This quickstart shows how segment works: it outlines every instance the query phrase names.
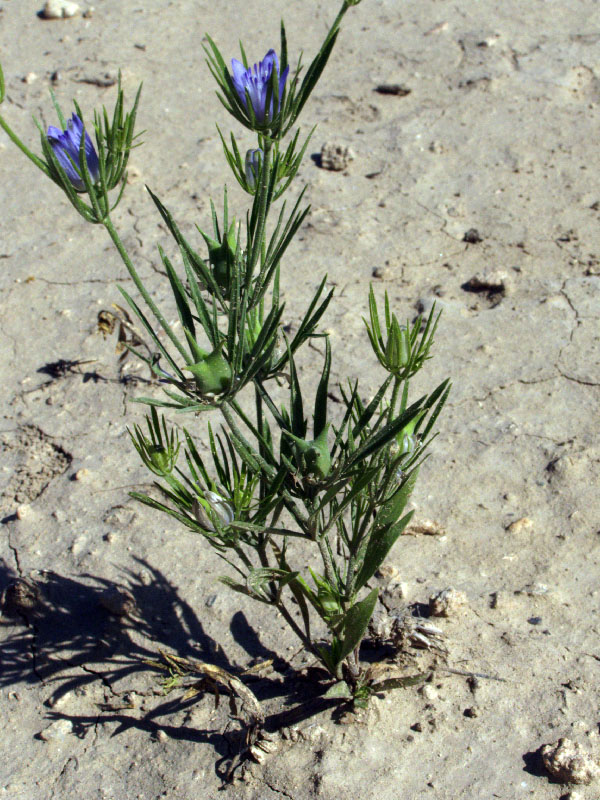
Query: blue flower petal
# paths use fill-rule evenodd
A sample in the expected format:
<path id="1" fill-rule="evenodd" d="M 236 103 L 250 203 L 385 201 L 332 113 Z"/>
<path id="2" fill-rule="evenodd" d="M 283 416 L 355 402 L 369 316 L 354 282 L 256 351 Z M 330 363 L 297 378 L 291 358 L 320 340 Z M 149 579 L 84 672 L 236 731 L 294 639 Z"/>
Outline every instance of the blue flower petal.
<path id="1" fill-rule="evenodd" d="M 275 51 L 270 49 L 261 62 L 246 69 L 242 63 L 236 59 L 232 59 L 231 63 L 232 71 L 232 82 L 240 100 L 248 111 L 248 99 L 257 122 L 261 125 L 270 119 L 279 111 L 280 103 L 289 71 L 289 66 L 279 75 L 279 61 Z M 269 83 L 275 67 L 279 76 L 279 98 L 271 97 L 270 108 L 267 108 L 267 98 Z"/>
<path id="2" fill-rule="evenodd" d="M 68 122 L 66 130 L 62 131 L 54 126 L 50 126 L 47 131 L 47 138 L 59 163 L 63 168 L 74 188 L 80 192 L 86 188 L 79 169 L 79 151 L 84 128 L 81 119 L 74 113 Z M 84 143 L 86 162 L 93 183 L 99 181 L 99 160 L 91 139 L 86 131 Z"/>

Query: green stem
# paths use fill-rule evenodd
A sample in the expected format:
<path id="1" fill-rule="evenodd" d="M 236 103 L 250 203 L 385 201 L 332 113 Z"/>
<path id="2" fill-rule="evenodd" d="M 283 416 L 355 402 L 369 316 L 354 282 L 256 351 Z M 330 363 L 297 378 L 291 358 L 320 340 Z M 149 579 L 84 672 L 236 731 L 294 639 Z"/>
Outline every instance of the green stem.
<path id="1" fill-rule="evenodd" d="M 221 407 L 221 411 L 232 431 L 239 437 L 242 442 L 264 466 L 267 473 L 271 478 L 275 473 L 275 467 L 267 463 L 260 455 L 255 453 L 253 449 L 242 434 L 234 419 L 230 409 L 234 410 L 242 420 L 252 431 L 255 436 L 258 431 L 253 426 L 236 401 L 231 401 L 228 405 L 224 403 Z M 308 518 L 303 515 L 298 509 L 293 499 L 285 489 L 281 489 L 281 496 L 287 509 L 303 531 L 307 532 L 308 522 Z"/>
<path id="2" fill-rule="evenodd" d="M 247 266 L 246 283 L 246 288 L 249 289 L 257 262 L 262 248 L 268 212 L 268 199 L 271 167 L 270 158 L 272 143 L 270 139 L 264 136 L 263 151 L 263 167 L 261 171 L 261 181 L 259 191 L 259 206 L 257 224 L 256 230 L 253 237 L 252 250 Z"/>
<path id="3" fill-rule="evenodd" d="M 321 657 L 313 645 L 311 641 L 296 622 L 281 600 L 275 606 L 280 612 L 288 624 L 302 642 L 306 649 L 314 655 L 321 661 Z"/>
<path id="4" fill-rule="evenodd" d="M 325 572 L 325 576 L 332 588 L 337 588 L 338 584 L 330 552 L 327 543 L 323 537 L 318 537 L 317 541 L 324 566 Z"/>
<path id="5" fill-rule="evenodd" d="M 0 126 L 6 133 L 14 144 L 40 169 L 49 177 L 52 178 L 49 170 L 47 166 L 39 157 L 32 153 L 13 131 L 0 114 Z"/>
<path id="6" fill-rule="evenodd" d="M 388 420 L 392 421 L 394 417 L 396 405 L 400 387 L 401 381 L 398 377 L 395 377 L 391 399 L 389 409 Z"/>
<path id="7" fill-rule="evenodd" d="M 265 429 L 262 397 L 258 389 L 255 384 L 256 421 L 258 432 L 259 432 L 261 439 L 258 440 L 259 452 L 262 458 L 265 458 L 265 448 L 263 444 Z M 263 475 L 260 476 L 260 500 L 264 498 L 266 490 L 266 482 Z"/>
<path id="8" fill-rule="evenodd" d="M 162 327 L 184 359 L 187 365 L 193 363 L 191 357 L 177 338 L 166 320 L 156 305 L 143 284 L 112 222 L 108 212 L 102 221 L 113 242 L 133 281 L 144 300 Z"/>

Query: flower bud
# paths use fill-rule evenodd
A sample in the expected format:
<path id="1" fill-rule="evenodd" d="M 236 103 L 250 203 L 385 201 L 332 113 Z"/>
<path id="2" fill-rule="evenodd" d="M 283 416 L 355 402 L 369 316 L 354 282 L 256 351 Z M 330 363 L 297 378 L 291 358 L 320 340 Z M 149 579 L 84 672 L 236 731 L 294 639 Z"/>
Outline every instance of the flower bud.
<path id="1" fill-rule="evenodd" d="M 284 431 L 295 443 L 298 453 L 304 460 L 308 475 L 312 475 L 321 481 L 328 476 L 331 470 L 331 456 L 327 441 L 327 437 L 329 426 L 328 422 L 319 435 L 315 440 L 307 440 L 301 439 L 286 431 Z"/>
<path id="2" fill-rule="evenodd" d="M 73 113 L 64 131 L 51 125 L 47 131 L 47 138 L 58 161 L 75 190 L 79 192 L 85 191 L 85 184 L 81 174 L 80 161 L 80 150 L 82 137 L 84 137 L 84 145 L 86 165 L 93 183 L 97 183 L 100 177 L 98 156 L 88 133 L 84 131 L 83 122 L 77 114 Z"/>
<path id="3" fill-rule="evenodd" d="M 396 435 L 397 448 L 396 455 L 408 455 L 412 454 L 417 446 L 417 442 L 414 433 L 415 428 L 420 419 L 422 418 L 425 412 L 421 412 L 416 415 L 410 423 L 406 426 Z"/>
<path id="4" fill-rule="evenodd" d="M 407 329 L 399 324 L 395 315 L 392 315 L 391 324 L 388 333 L 388 339 L 385 350 L 385 355 L 387 367 L 392 374 L 399 374 L 409 364 L 410 358 L 410 349 L 407 334 Z"/>
<path id="5" fill-rule="evenodd" d="M 264 158 L 264 154 L 261 148 L 251 149 L 247 151 L 245 161 L 245 173 L 249 190 L 255 191 L 258 184 Z"/>
<path id="6" fill-rule="evenodd" d="M 217 395 L 227 391 L 231 386 L 233 376 L 231 366 L 221 353 L 221 348 L 218 347 L 200 361 L 196 363 L 182 368 L 185 370 L 191 372 L 201 395 Z"/>
<path id="7" fill-rule="evenodd" d="M 228 526 L 234 519 L 234 511 L 232 505 L 228 502 L 220 495 L 211 491 L 206 491 L 204 498 L 195 498 L 192 506 L 194 515 L 200 526 L 205 530 L 211 532 L 215 532 L 215 527 L 213 522 L 210 518 L 209 514 L 215 515 L 223 526 Z"/>
<path id="8" fill-rule="evenodd" d="M 234 264 L 238 241 L 235 228 L 236 224 L 234 218 L 225 236 L 219 241 L 212 238 L 201 232 L 208 248 L 209 262 L 213 270 L 213 274 L 216 281 L 219 286 L 226 290 L 230 283 L 231 270 Z"/>
<path id="9" fill-rule="evenodd" d="M 160 445 L 149 445 L 147 449 L 148 458 L 156 474 L 163 475 L 169 474 L 172 470 L 174 465 L 171 455 L 168 449 Z"/>

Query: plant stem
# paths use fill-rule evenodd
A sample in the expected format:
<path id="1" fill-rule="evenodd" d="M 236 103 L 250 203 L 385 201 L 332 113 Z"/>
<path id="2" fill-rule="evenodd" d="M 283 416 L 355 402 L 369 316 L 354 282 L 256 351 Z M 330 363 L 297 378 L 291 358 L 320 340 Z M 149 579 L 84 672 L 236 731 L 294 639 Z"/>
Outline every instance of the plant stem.
<path id="1" fill-rule="evenodd" d="M 389 409 L 388 420 L 391 421 L 393 420 L 395 412 L 395 408 L 397 401 L 399 391 L 401 382 L 399 378 L 395 377 Z"/>
<path id="2" fill-rule="evenodd" d="M 187 365 L 193 363 L 191 357 L 177 338 L 166 320 L 154 302 L 152 298 L 144 286 L 112 222 L 108 212 L 102 221 L 138 290 L 158 321 L 177 349 L 181 353 Z"/>
<path id="3" fill-rule="evenodd" d="M 8 124 L 0 114 L 0 126 L 6 133 L 14 144 L 40 169 L 49 177 L 52 177 L 46 164 L 38 157 L 29 150 L 12 130 Z"/>
<path id="4" fill-rule="evenodd" d="M 288 624 L 302 642 L 306 649 L 314 655 L 321 661 L 319 654 L 312 642 L 301 629 L 281 600 L 274 606 L 278 609 Z"/>
<path id="5" fill-rule="evenodd" d="M 258 258 L 262 248 L 268 212 L 268 201 L 271 165 L 270 162 L 270 154 L 272 146 L 270 138 L 264 137 L 263 148 L 263 166 L 261 172 L 261 179 L 259 191 L 259 203 L 257 225 L 256 231 L 254 232 L 252 244 L 252 250 L 248 260 L 246 279 L 246 288 L 249 289 Z"/>
<path id="6" fill-rule="evenodd" d="M 332 588 L 336 588 L 338 583 L 333 565 L 333 563 L 330 552 L 324 537 L 318 537 L 317 541 L 319 549 L 323 562 L 325 571 L 325 575 Z"/>
<path id="7" fill-rule="evenodd" d="M 265 428 L 262 396 L 255 384 L 255 386 L 256 419 L 257 429 L 262 439 L 264 439 Z M 263 475 L 261 473 L 260 480 L 260 499 L 264 499 L 266 488 L 266 483 Z M 265 449 L 261 441 L 259 440 L 258 444 L 260 457 L 265 458 Z"/>

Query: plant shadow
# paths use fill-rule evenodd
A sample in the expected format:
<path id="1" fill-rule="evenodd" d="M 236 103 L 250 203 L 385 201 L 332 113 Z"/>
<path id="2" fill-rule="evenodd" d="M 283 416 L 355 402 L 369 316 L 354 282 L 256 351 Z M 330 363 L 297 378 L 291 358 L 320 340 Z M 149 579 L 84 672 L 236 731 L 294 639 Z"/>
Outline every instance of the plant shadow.
<path id="1" fill-rule="evenodd" d="M 221 647 L 207 634 L 195 612 L 158 568 L 141 559 L 136 559 L 141 571 L 124 570 L 122 585 L 86 573 L 75 578 L 46 571 L 35 582 L 21 578 L 0 560 L 0 592 L 4 593 L 0 627 L 6 630 L 0 645 L 0 688 L 43 683 L 52 688 L 46 717 L 52 720 L 69 719 L 75 735 L 82 736 L 100 722 L 114 725 L 113 737 L 133 728 L 156 734 L 159 730 L 173 739 L 209 743 L 220 757 L 215 767 L 222 778 L 228 773 L 224 763 L 244 749 L 244 730 L 228 730 L 236 715 L 225 715 L 225 730 L 201 730 L 189 725 L 187 710 L 211 691 L 209 686 L 189 701 L 170 695 L 148 712 L 129 712 L 125 699 L 129 692 L 113 688 L 131 675 L 156 670 L 145 662 L 156 661 L 161 651 L 173 652 L 183 658 L 208 663 L 239 676 L 244 669 L 231 662 Z M 296 723 L 337 704 L 321 697 L 326 676 L 323 670 L 311 669 L 298 673 L 287 661 L 263 645 L 259 636 L 241 611 L 231 618 L 230 633 L 248 655 L 248 663 L 272 661 L 272 672 L 268 677 L 252 676 L 243 679 L 260 703 L 268 707 L 263 728 L 273 733 L 285 725 Z M 77 692 L 97 681 L 110 689 L 112 702 L 96 713 L 75 716 L 56 710 L 58 700 L 70 692 Z M 177 712 L 183 716 L 183 724 L 173 724 L 165 718 Z"/>

